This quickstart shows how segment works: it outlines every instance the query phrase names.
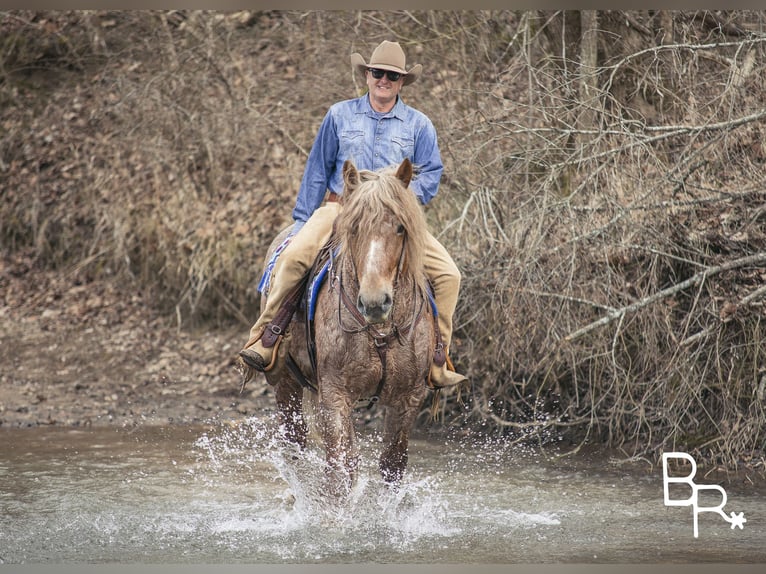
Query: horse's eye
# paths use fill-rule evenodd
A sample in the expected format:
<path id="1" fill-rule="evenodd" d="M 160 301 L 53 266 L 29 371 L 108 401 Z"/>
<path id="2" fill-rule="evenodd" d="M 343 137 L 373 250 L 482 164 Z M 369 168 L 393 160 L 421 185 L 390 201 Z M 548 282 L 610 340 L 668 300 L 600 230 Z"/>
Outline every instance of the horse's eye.
<path id="1" fill-rule="evenodd" d="M 397 235 L 403 235 L 405 231 L 404 225 L 403 224 L 399 224 L 396 231 Z"/>

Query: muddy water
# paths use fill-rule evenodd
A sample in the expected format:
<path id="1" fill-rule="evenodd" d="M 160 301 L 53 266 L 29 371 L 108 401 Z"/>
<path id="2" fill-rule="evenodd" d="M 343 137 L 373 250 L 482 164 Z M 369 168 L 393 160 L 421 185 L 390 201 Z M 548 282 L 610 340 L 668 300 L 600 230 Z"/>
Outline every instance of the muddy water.
<path id="1" fill-rule="evenodd" d="M 699 514 L 699 537 L 694 539 L 691 507 L 665 507 L 661 468 L 615 466 L 602 458 L 583 456 L 556 457 L 555 449 L 536 451 L 495 440 L 426 437 L 412 442 L 409 472 L 399 491 L 383 488 L 374 465 L 381 438 L 373 431 L 360 431 L 364 454 L 360 479 L 344 508 L 328 505 L 321 491 L 321 452 L 315 444 L 301 455 L 279 446 L 278 430 L 268 415 L 231 426 L 77 430 L 51 429 L 0 430 L 0 564 L 35 563 L 337 563 L 360 562 L 393 563 L 712 562 L 766 562 L 766 491 L 756 483 L 725 484 L 728 496 L 726 511 L 745 512 L 744 529 L 733 528 L 716 513 Z"/>

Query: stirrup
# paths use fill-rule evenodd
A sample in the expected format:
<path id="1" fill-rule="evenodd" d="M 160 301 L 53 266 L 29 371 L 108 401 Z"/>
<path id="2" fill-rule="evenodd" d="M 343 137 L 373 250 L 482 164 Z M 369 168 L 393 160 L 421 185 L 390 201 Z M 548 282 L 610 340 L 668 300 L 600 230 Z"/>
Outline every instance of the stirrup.
<path id="1" fill-rule="evenodd" d="M 261 343 L 262 347 L 271 351 L 272 355 L 269 363 L 265 365 L 265 360 L 262 354 L 249 348 L 257 342 L 261 340 L 261 337 L 240 351 L 239 355 L 247 366 L 259 372 L 268 372 L 272 370 L 277 361 L 279 346 L 284 336 L 280 334 L 276 338 L 275 342 L 271 346 L 267 347 Z"/>

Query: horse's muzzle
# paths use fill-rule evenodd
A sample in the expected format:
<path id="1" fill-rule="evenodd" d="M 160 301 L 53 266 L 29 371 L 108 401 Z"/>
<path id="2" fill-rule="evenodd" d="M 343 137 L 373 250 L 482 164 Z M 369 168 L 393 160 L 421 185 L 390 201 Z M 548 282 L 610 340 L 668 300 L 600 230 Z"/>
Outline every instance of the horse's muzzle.
<path id="1" fill-rule="evenodd" d="M 382 296 L 371 298 L 366 298 L 361 295 L 357 298 L 357 309 L 363 316 L 368 323 L 380 323 L 387 320 L 391 310 L 393 302 L 391 295 L 388 293 L 383 293 Z"/>

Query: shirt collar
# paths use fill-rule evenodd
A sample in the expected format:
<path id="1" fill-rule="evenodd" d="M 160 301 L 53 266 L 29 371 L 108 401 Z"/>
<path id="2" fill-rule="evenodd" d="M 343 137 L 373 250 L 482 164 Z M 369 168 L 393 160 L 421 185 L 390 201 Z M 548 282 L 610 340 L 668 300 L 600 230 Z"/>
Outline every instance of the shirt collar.
<path id="1" fill-rule="evenodd" d="M 388 112 L 382 115 L 382 117 L 394 117 L 403 121 L 405 113 L 404 115 L 405 106 L 400 95 L 397 95 L 397 100 L 393 108 Z M 375 111 L 372 107 L 369 100 L 369 93 L 359 98 L 361 105 L 358 110 L 361 113 L 371 116 L 380 115 L 380 113 Z"/>

